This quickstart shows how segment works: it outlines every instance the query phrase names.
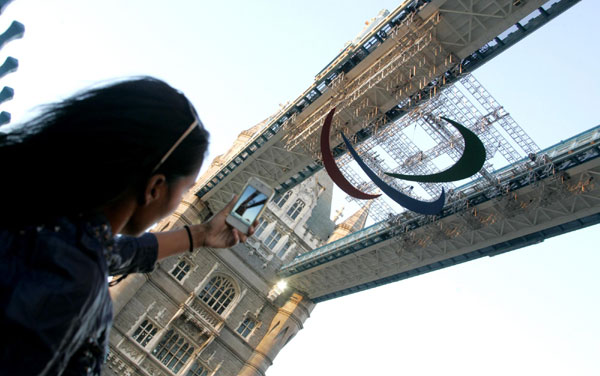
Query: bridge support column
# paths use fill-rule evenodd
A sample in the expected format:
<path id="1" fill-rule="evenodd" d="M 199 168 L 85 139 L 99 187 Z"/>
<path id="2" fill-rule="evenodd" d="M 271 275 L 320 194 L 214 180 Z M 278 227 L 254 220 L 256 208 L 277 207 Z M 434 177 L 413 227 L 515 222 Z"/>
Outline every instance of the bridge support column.
<path id="1" fill-rule="evenodd" d="M 272 361 L 279 352 L 299 330 L 303 328 L 303 324 L 309 316 L 315 304 L 306 297 L 298 293 L 292 293 L 289 299 L 285 302 L 271 322 L 268 332 L 258 345 L 238 375 L 241 376 L 264 376 L 267 369 L 272 363 Z"/>

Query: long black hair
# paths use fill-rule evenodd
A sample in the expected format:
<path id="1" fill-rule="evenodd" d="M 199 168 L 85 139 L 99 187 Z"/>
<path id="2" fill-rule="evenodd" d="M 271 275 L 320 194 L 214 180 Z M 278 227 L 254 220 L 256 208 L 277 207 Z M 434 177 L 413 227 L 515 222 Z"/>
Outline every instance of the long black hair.
<path id="1" fill-rule="evenodd" d="M 208 133 L 201 125 L 192 131 L 157 170 L 153 171 L 161 159 L 197 117 L 194 108 L 183 94 L 162 81 L 151 77 L 140 77 L 117 82 L 85 91 L 63 101 L 42 107 L 39 115 L 9 133 L 0 135 L 0 224 L 39 224 L 53 217 L 93 212 L 116 200 L 131 190 L 141 190 L 153 173 L 163 173 L 169 182 L 192 173 L 201 165 L 208 146 Z"/>

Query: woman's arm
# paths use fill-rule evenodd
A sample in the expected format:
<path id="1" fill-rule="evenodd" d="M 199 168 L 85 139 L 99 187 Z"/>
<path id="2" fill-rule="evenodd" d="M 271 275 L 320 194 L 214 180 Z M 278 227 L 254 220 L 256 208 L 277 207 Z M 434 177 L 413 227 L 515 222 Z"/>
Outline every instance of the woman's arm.
<path id="1" fill-rule="evenodd" d="M 239 242 L 245 242 L 248 236 L 253 234 L 258 223 L 256 220 L 249 229 L 248 234 L 244 234 L 227 224 L 225 220 L 228 215 L 234 207 L 237 197 L 234 197 L 230 203 L 218 213 L 208 222 L 196 225 L 189 226 L 192 236 L 193 245 L 192 248 L 204 247 L 221 248 L 227 248 L 235 245 Z M 190 246 L 189 237 L 185 228 L 180 228 L 173 231 L 154 233 L 158 241 L 158 260 L 166 257 L 189 250 Z"/>
<path id="2" fill-rule="evenodd" d="M 153 271 L 157 260 L 190 250 L 190 241 L 185 227 L 171 231 L 154 233 L 147 233 L 139 237 L 122 236 L 116 239 L 115 248 L 116 257 L 113 263 L 109 263 L 109 275 L 121 275 L 139 272 L 147 273 Z M 259 221 L 255 221 L 249 229 L 248 234 L 244 234 L 229 225 L 224 221 L 235 204 L 236 196 L 232 201 L 209 221 L 205 223 L 189 226 L 192 235 L 193 249 L 201 247 L 224 248 L 230 247 L 240 242 L 245 242 L 248 236 L 253 234 Z"/>

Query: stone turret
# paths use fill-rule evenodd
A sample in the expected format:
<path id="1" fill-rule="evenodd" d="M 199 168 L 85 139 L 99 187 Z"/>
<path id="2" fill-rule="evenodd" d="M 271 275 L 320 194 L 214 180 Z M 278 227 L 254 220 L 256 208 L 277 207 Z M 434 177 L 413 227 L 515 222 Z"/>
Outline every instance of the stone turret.
<path id="1" fill-rule="evenodd" d="M 327 243 L 330 243 L 334 241 L 342 238 L 352 233 L 359 231 L 364 228 L 366 221 L 368 217 L 370 207 L 372 203 L 372 200 L 370 200 L 360 209 L 347 219 L 337 226 L 330 237 L 328 238 Z"/>

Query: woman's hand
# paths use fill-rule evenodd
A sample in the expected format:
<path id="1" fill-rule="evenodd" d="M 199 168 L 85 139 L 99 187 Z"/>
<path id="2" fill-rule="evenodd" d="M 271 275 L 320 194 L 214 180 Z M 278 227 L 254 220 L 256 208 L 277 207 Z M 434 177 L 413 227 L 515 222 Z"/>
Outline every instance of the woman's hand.
<path id="1" fill-rule="evenodd" d="M 233 246 L 241 242 L 245 242 L 248 236 L 253 234 L 258 223 L 256 220 L 250 227 L 246 235 L 225 222 L 226 218 L 233 209 L 238 196 L 234 196 L 230 203 L 228 204 L 208 222 L 190 227 L 194 240 L 194 245 L 197 247 L 226 248 Z"/>
<path id="2" fill-rule="evenodd" d="M 233 246 L 240 242 L 245 242 L 248 236 L 253 234 L 258 223 L 257 220 L 249 227 L 248 234 L 242 233 L 225 222 L 225 220 L 233 208 L 237 199 L 235 195 L 231 202 L 209 221 L 201 224 L 189 226 L 192 235 L 193 245 L 194 249 L 199 247 L 226 248 Z M 190 249 L 189 238 L 185 229 L 181 228 L 173 231 L 154 233 L 158 242 L 158 259 L 162 259 L 166 257 L 186 251 Z"/>

